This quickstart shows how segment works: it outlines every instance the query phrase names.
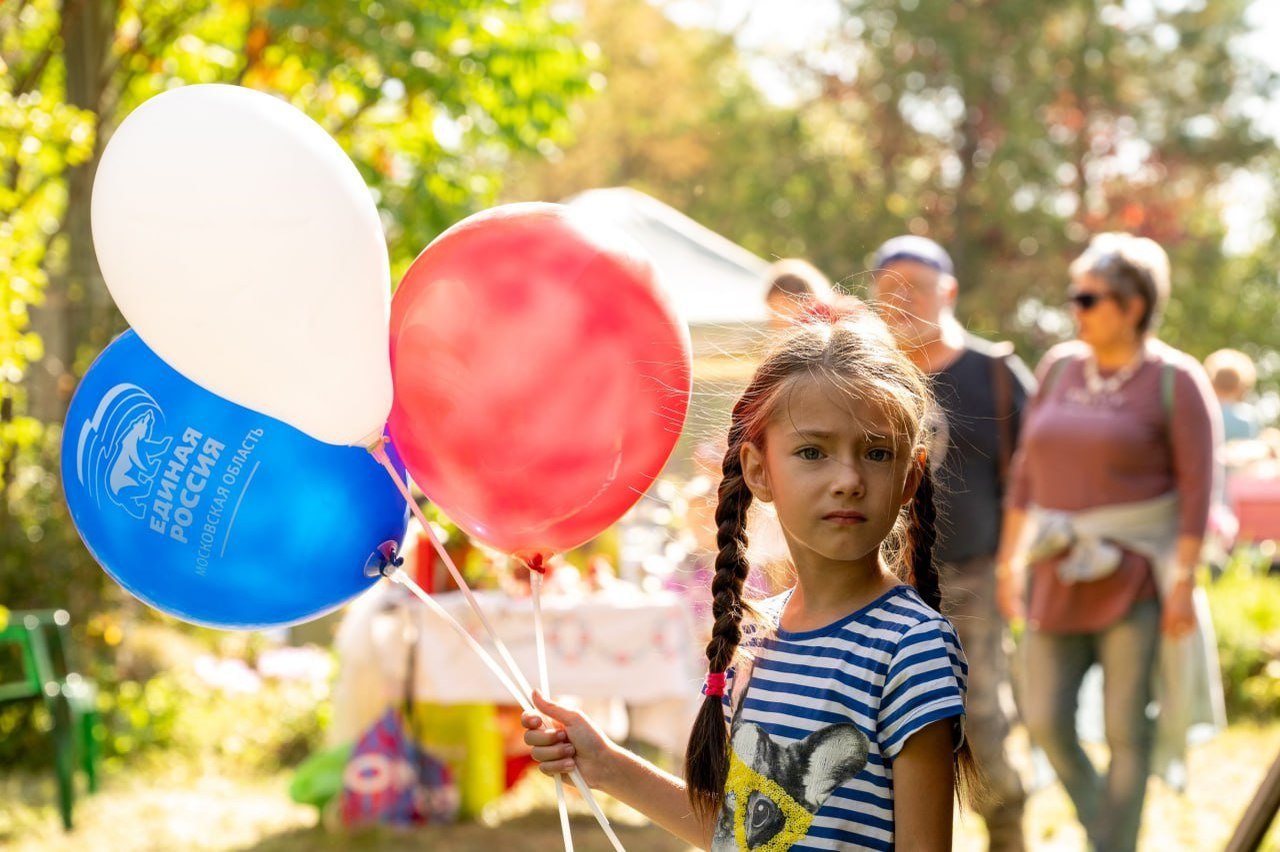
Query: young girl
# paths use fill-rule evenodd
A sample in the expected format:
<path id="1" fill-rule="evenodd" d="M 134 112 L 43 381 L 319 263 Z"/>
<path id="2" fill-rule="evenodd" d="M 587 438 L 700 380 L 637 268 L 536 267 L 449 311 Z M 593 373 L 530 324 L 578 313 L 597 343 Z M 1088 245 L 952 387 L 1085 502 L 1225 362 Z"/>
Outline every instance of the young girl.
<path id="1" fill-rule="evenodd" d="M 895 347 L 881 322 L 865 315 L 836 322 L 803 324 L 766 359 L 734 408 L 715 517 L 719 550 L 712 587 L 714 624 L 703 703 L 687 748 L 685 780 L 667 774 L 607 740 L 587 717 L 537 695 L 534 703 L 557 727 L 545 727 L 538 714 L 525 715 L 525 741 L 547 775 L 579 768 L 588 784 L 628 803 L 682 839 L 712 850 L 950 849 L 956 770 L 966 779 L 973 768 L 962 734 L 966 666 L 954 630 L 939 610 L 939 587 L 931 557 L 934 515 L 925 446 L 929 396 L 924 377 Z M 754 498 L 774 504 L 795 567 L 796 585 L 778 596 L 750 606 L 743 598 L 747 509 Z"/>

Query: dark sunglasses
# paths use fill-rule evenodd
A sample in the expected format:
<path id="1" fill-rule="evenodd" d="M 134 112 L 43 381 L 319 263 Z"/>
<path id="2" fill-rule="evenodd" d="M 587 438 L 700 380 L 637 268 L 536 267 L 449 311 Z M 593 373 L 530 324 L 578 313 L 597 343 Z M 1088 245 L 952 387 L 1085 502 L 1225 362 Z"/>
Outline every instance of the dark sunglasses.
<path id="1" fill-rule="evenodd" d="M 1068 294 L 1067 300 L 1069 304 L 1073 305 L 1081 310 L 1086 311 L 1090 310 L 1102 301 L 1109 298 L 1114 298 L 1114 294 L 1105 292 L 1083 292 Z"/>

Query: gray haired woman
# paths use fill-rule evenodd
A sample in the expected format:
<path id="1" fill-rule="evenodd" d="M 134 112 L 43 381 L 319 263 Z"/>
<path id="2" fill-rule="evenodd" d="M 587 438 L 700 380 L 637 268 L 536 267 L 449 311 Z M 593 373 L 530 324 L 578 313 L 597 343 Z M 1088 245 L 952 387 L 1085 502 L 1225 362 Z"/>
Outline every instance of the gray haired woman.
<path id="1" fill-rule="evenodd" d="M 1214 695 L 1203 636 L 1210 628 L 1207 617 L 1197 618 L 1196 577 L 1209 515 L 1220 414 L 1206 376 L 1196 359 L 1159 341 L 1154 334 L 1169 297 L 1169 261 L 1164 251 L 1150 239 L 1112 232 L 1097 236 L 1072 266 L 1067 300 L 1078 330 L 1078 338 L 1051 349 L 1038 368 L 1040 387 L 1030 406 L 1014 463 L 997 570 L 1000 605 L 1007 618 L 1025 617 L 1023 718 L 1067 790 L 1094 848 L 1111 852 L 1136 849 L 1148 773 L 1152 770 L 1156 729 L 1146 710 L 1154 698 L 1161 703 L 1160 744 L 1153 766 L 1177 782 L 1190 723 L 1220 720 L 1220 684 L 1216 712 L 1190 716 L 1190 698 Z M 1081 747 L 1075 724 L 1077 697 L 1085 672 L 1097 663 L 1103 671 L 1103 708 L 1111 763 L 1100 773 Z M 1162 676 L 1158 695 L 1151 688 L 1158 665 Z"/>

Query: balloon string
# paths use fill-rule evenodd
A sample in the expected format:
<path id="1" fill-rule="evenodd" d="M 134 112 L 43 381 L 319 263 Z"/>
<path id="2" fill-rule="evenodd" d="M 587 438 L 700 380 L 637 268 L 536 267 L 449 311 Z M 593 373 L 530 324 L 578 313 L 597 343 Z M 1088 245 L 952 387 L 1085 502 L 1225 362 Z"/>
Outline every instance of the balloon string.
<path id="1" fill-rule="evenodd" d="M 392 581 L 408 589 L 451 627 L 480 658 L 525 712 L 534 712 L 528 695 L 522 692 L 511 679 L 503 668 L 457 619 L 432 598 L 401 568 L 396 568 L 385 575 Z"/>
<path id="2" fill-rule="evenodd" d="M 525 712 L 536 712 L 532 705 L 530 695 L 521 692 L 506 674 L 498 662 L 488 652 L 453 616 L 431 597 L 400 567 L 384 575 L 391 580 L 406 587 L 435 613 L 447 622 L 490 669 Z M 616 852 L 625 852 L 624 848 L 580 772 L 576 767 L 569 775 Z"/>
<path id="3" fill-rule="evenodd" d="M 550 696 L 549 677 L 541 599 L 541 593 L 545 577 L 541 570 L 531 570 L 531 588 L 537 662 L 540 690 L 545 695 Z M 562 777 L 557 774 L 555 781 L 558 808 L 564 845 L 566 852 L 573 852 L 574 847 L 571 833 Z"/>
<path id="4" fill-rule="evenodd" d="M 370 446 L 370 452 L 387 471 L 397 486 L 423 530 L 472 610 L 481 623 L 486 633 L 514 678 L 526 695 L 532 694 L 532 688 L 512 656 L 484 613 L 469 586 L 411 495 L 406 484 L 386 454 L 383 438 Z"/>
<path id="5" fill-rule="evenodd" d="M 385 452 L 385 439 L 381 439 L 367 448 L 373 456 L 386 469 L 456 582 L 520 685 L 518 690 L 493 658 L 471 635 L 401 569 L 388 575 L 392 580 L 405 586 L 451 625 L 494 673 L 525 712 L 533 712 L 531 687 L 484 615 L 466 582 L 441 544 L 410 494 L 407 486 Z M 576 767 L 570 774 L 571 778 L 616 852 L 626 852 L 580 771 Z"/>

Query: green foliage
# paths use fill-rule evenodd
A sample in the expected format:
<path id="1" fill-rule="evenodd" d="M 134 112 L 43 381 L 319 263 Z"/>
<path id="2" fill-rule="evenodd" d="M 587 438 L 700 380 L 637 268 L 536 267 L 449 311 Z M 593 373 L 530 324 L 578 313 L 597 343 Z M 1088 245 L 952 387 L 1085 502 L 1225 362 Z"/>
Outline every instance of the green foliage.
<path id="1" fill-rule="evenodd" d="M 16 94 L 3 84 L 13 82 L 8 76 L 0 75 L 0 165 L 7 180 L 0 181 L 0 303 L 8 308 L 0 313 L 0 376 L 15 384 L 25 371 L 27 364 L 41 357 L 39 339 L 27 331 L 28 319 L 26 306 L 39 299 L 47 276 L 43 268 L 49 236 L 55 231 L 66 204 L 66 192 L 59 182 L 66 169 L 86 160 L 92 152 L 93 136 L 92 116 L 39 91 Z"/>
<path id="2" fill-rule="evenodd" d="M 1173 254 L 1176 298 L 1185 310 L 1170 310 L 1168 337 L 1199 352 L 1234 339 L 1232 327 L 1207 328 L 1195 319 L 1211 299 L 1221 304 L 1224 283 L 1275 306 L 1274 276 L 1254 277 L 1223 254 L 1224 181 L 1237 170 L 1264 172 L 1275 151 L 1240 105 L 1246 97 L 1275 95 L 1276 76 L 1242 58 L 1231 45 L 1247 29 L 1244 0 L 1192 7 L 1098 3 L 1075 0 L 1055 4 L 1007 3 L 980 10 L 940 0 L 844 0 L 848 26 L 829 45 L 833 51 L 856 43 L 862 50 L 854 74 L 815 69 L 827 92 L 840 92 L 840 115 L 884 162 L 877 178 L 889 217 L 861 223 L 863 240 L 904 228 L 938 237 L 951 246 L 959 267 L 965 311 L 979 328 L 998 328 L 1038 351 L 1060 334 L 1038 311 L 1017 312 L 1020 303 L 1060 304 L 1066 265 L 1090 234 L 1109 229 L 1136 231 L 1156 239 Z"/>
<path id="3" fill-rule="evenodd" d="M 57 37 L 53 2 L 0 5 L 0 117 L 0 484 L 18 452 L 31 449 L 40 440 L 41 422 L 21 413 L 23 398 L 19 386 L 30 364 L 44 356 L 40 338 L 30 330 L 29 306 L 40 302 L 47 279 L 45 264 L 50 238 L 57 231 L 68 202 L 63 178 L 67 169 L 90 158 L 94 141 L 93 115 L 64 103 L 59 79 L 49 73 L 45 90 L 36 87 Z"/>
<path id="4" fill-rule="evenodd" d="M 146 98 L 184 82 L 235 82 L 279 94 L 312 116 L 349 151 L 382 209 L 396 276 L 432 237 L 461 217 L 490 204 L 497 193 L 500 167 L 511 151 L 533 151 L 567 138 L 569 105 L 588 90 L 588 65 L 571 23 L 558 17 L 549 0 L 465 0 L 427 5 L 407 0 L 340 2 L 195 3 L 172 0 L 126 4 L 119 17 L 112 52 L 117 71 L 105 120 L 112 126 Z"/>
<path id="5" fill-rule="evenodd" d="M 71 522 L 56 472 L 61 430 L 59 425 L 40 430 L 30 445 L 17 447 L 11 468 L 15 473 L 9 483 L 8 504 L 0 504 L 0 602 L 12 609 L 66 608 L 72 615 L 74 630 L 81 631 L 90 614 L 118 602 L 124 596 L 92 559 L 83 546 Z"/>
<path id="6" fill-rule="evenodd" d="M 577 139 L 548 159 L 519 161 L 504 193 L 506 199 L 559 201 L 581 190 L 626 184 L 650 193 L 765 256 L 806 251 L 802 235 L 816 235 L 808 226 L 829 224 L 848 179 L 842 164 L 821 160 L 808 124 L 796 112 L 769 104 L 754 85 L 729 35 L 678 27 L 646 0 L 594 0 L 586 4 L 585 34 L 601 47 L 601 86 L 599 97 L 581 103 L 576 115 Z M 655 107 L 655 93 L 661 93 L 661 107 Z M 828 162 L 833 168 L 819 176 Z"/>
<path id="7" fill-rule="evenodd" d="M 1263 722 L 1272 719 L 1280 699 L 1280 576 L 1268 574 L 1270 559 L 1245 546 L 1236 551 L 1223 574 L 1208 590 L 1217 636 L 1228 717 L 1233 720 L 1249 717 Z"/>
<path id="8" fill-rule="evenodd" d="M 295 765 L 320 745 L 328 716 L 327 691 L 319 691 L 311 684 L 265 678 L 254 691 L 236 692 L 215 688 L 188 670 L 166 670 L 143 682 L 125 681 L 103 696 L 105 764 L 113 768 L 149 753 L 167 751 L 187 758 L 212 760 L 233 764 L 245 772 L 272 771 Z"/>
<path id="9" fill-rule="evenodd" d="M 257 662 L 274 647 L 258 634 L 225 634 L 210 630 L 194 630 L 140 608 L 126 621 L 114 615 L 101 616 L 88 626 L 90 659 L 83 670 L 99 683 L 100 745 L 104 765 L 110 770 L 165 753 L 194 762 L 216 761 L 245 772 L 269 772 L 294 765 L 320 746 L 330 712 L 328 678 L 305 674 L 289 677 L 260 674 Z M 39 769 L 52 762 L 51 721 L 41 702 L 23 702 L 0 706 L 0 765 Z M 293 651 L 331 660 L 329 653 L 315 648 Z"/>

